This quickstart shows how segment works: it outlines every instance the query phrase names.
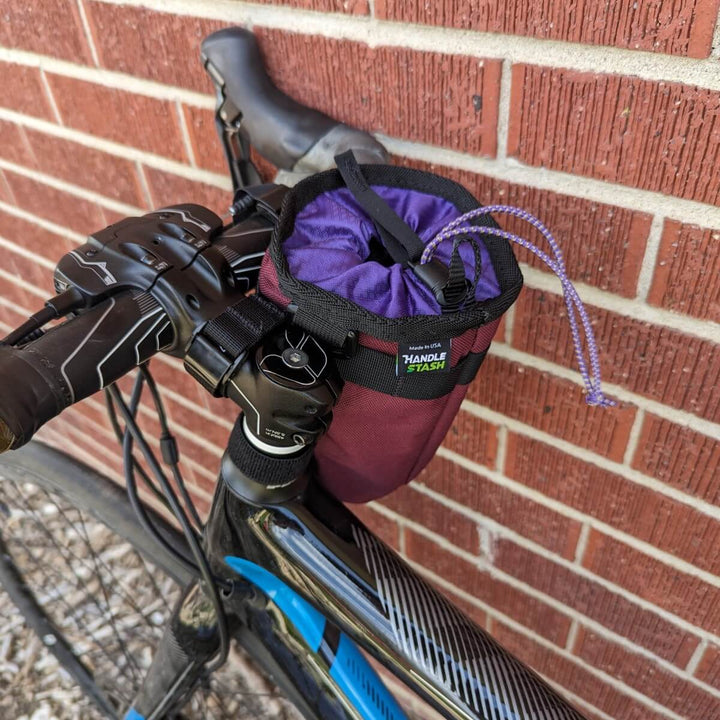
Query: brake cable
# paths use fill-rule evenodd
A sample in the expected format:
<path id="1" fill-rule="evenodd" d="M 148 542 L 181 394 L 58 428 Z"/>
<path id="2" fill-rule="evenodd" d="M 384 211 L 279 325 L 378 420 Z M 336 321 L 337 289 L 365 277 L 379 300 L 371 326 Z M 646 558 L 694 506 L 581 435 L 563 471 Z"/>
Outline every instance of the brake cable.
<path id="1" fill-rule="evenodd" d="M 207 595 L 213 606 L 215 612 L 220 646 L 217 657 L 214 662 L 204 669 L 209 675 L 224 664 L 229 654 L 229 636 L 227 620 L 219 593 L 218 586 L 225 590 L 231 590 L 231 585 L 221 578 L 214 577 L 196 534 L 174 491 L 137 423 L 133 410 L 128 406 L 118 388 L 114 383 L 107 390 L 123 418 L 126 427 L 123 441 L 126 481 L 133 475 L 132 440 L 138 445 L 153 475 L 160 485 L 170 507 L 181 527 L 196 563 L 193 567 L 195 574 L 201 577 Z M 148 528 L 139 515 L 142 525 L 156 538 L 160 537 L 157 529 L 152 530 L 152 524 L 145 513 L 145 519 L 150 523 Z M 141 374 L 136 381 L 138 388 L 138 402 L 143 383 L 139 379 L 145 377 Z M 167 548 L 170 544 L 163 538 L 160 543 Z M 137 503 L 136 508 L 142 505 L 136 497 Z M 173 555 L 178 557 L 173 548 Z M 134 485 L 134 477 L 130 480 Z M 136 494 L 136 484 L 134 488 Z"/>

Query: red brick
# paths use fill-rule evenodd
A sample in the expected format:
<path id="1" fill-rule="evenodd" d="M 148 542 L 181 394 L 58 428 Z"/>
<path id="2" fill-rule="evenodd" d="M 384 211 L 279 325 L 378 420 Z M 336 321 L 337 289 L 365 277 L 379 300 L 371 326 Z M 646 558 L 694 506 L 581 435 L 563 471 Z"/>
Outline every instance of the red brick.
<path id="1" fill-rule="evenodd" d="M 54 294 L 54 288 L 52 278 L 52 270 L 23 255 L 18 254 L 3 246 L 3 269 L 23 281 L 23 282 L 47 292 L 48 297 Z"/>
<path id="2" fill-rule="evenodd" d="M 570 559 L 574 557 L 580 530 L 580 524 L 494 483 L 482 476 L 474 473 L 448 460 L 436 457 L 415 481 L 491 519 L 563 557 Z M 388 498 L 400 513 L 432 529 L 432 525 L 440 525 L 435 531 L 461 546 L 466 547 L 453 539 L 447 530 L 443 531 L 443 526 L 441 506 L 430 498 L 418 493 L 414 503 L 408 495 L 413 491 L 406 489 L 395 493 Z M 478 532 L 477 523 L 472 523 L 472 543 L 464 549 L 477 553 L 478 543 Z M 435 516 L 435 520 L 417 520 L 418 516 Z M 425 504 L 428 510 L 423 514 L 420 510 L 420 504 Z"/>
<path id="3" fill-rule="evenodd" d="M 489 354 L 477 378 L 469 387 L 468 399 L 527 424 L 618 461 L 622 460 L 636 410 L 631 406 L 608 409 L 591 408 L 586 405 L 582 389 L 576 384 L 539 371 L 529 366 L 518 364 Z M 532 333 L 538 332 L 538 328 L 533 328 Z M 518 331 L 516 318 L 516 336 Z"/>
<path id="4" fill-rule="evenodd" d="M 348 507 L 354 515 L 384 542 L 396 550 L 399 548 L 399 528 L 397 522 L 383 515 L 365 504 L 349 504 Z"/>
<path id="5" fill-rule="evenodd" d="M 627 297 L 635 297 L 639 275 L 651 222 L 650 214 L 540 189 L 506 182 L 492 177 L 444 166 L 401 158 L 398 163 L 431 171 L 450 178 L 467 187 L 483 205 L 504 204 L 520 207 L 536 215 L 555 236 L 564 252 L 569 277 Z M 544 239 L 527 223 L 498 213 L 493 216 L 502 228 L 534 241 L 542 249 L 547 250 Z M 519 259 L 535 267 L 551 272 L 535 255 L 514 244 L 513 249 Z"/>
<path id="6" fill-rule="evenodd" d="M 119 143 L 182 161 L 187 159 L 180 128 L 177 108 L 172 102 L 59 75 L 48 74 L 47 77 L 64 123 L 72 128 Z"/>
<path id="7" fill-rule="evenodd" d="M 720 646 L 714 645 L 708 645 L 695 672 L 695 676 L 702 681 L 714 687 L 720 687 Z"/>
<path id="8" fill-rule="evenodd" d="M 604 587 L 593 580 L 585 577 L 547 557 L 542 557 L 510 541 L 503 540 L 496 542 L 494 566 L 544 593 L 642 647 L 646 648 L 656 655 L 682 668 L 686 666 L 699 643 L 698 638 L 653 612 L 642 608 L 619 594 Z"/>
<path id="9" fill-rule="evenodd" d="M 615 720 L 666 720 L 666 715 L 653 712 L 648 707 L 609 685 L 583 667 L 510 628 L 502 622 L 493 622 L 492 633 L 496 640 L 513 654 L 541 674 L 596 707 Z"/>
<path id="10" fill-rule="evenodd" d="M 7 0 L 3 4 L 3 16 L 0 25 L 0 45 L 19 49 L 81 63 L 92 64 L 92 59 L 80 18 L 76 0 L 35 0 L 28 2 L 21 0 Z"/>
<path id="11" fill-rule="evenodd" d="M 416 562 L 447 581 L 521 623 L 552 642 L 561 646 L 565 644 L 570 625 L 570 619 L 542 602 L 504 583 L 482 570 L 442 549 L 436 544 L 412 531 L 406 529 L 406 552 L 409 559 Z"/>
<path id="12" fill-rule="evenodd" d="M 495 156 L 500 70 L 499 61 L 389 47 L 370 48 L 363 44 L 257 28 L 257 34 L 271 75 L 281 89 L 300 101 L 343 121 L 371 131 L 486 156 Z"/>
<path id="13" fill-rule="evenodd" d="M 49 120 L 54 120 L 54 116 L 38 69 L 0 61 L 0 76 L 3 80 L 3 91 L 0 97 L 0 103 L 5 107 L 21 113 L 38 117 Z"/>
<path id="14" fill-rule="evenodd" d="M 9 330 L 18 326 L 27 320 L 28 314 L 24 312 L 20 312 L 0 302 L 0 324 Z M 3 284 L 3 282 L 0 278 L 0 288 Z"/>
<path id="15" fill-rule="evenodd" d="M 443 446 L 449 449 L 462 454 L 471 459 L 489 468 L 493 468 L 496 460 L 498 439 L 497 437 L 498 427 L 461 409 L 456 416 L 443 442 Z"/>
<path id="16" fill-rule="evenodd" d="M 193 106 L 182 106 L 196 162 L 199 167 L 220 173 L 228 173 L 228 167 L 214 123 L 214 112 L 210 110 Z"/>
<path id="17" fill-rule="evenodd" d="M 675 312 L 688 314 L 699 318 L 720 322 L 720 256 L 716 250 L 720 241 L 720 231 L 707 229 L 666 219 L 652 285 L 648 298 L 650 303 Z"/>
<path id="18" fill-rule="evenodd" d="M 512 434 L 508 440 L 506 474 L 550 497 L 602 521 L 710 572 L 720 574 L 720 555 L 707 552 L 707 548 L 720 545 L 720 522 L 687 505 L 624 478 L 566 454 L 549 445 Z"/>
<path id="19" fill-rule="evenodd" d="M 88 19 L 93 29 L 101 65 L 109 69 L 175 86 L 185 87 L 208 93 L 212 92 L 213 86 L 201 65 L 200 56 L 200 43 L 208 34 L 227 26 L 225 22 L 152 11 L 148 9 L 89 1 L 85 3 Z"/>
<path id="20" fill-rule="evenodd" d="M 157 208 L 178 203 L 195 203 L 206 206 L 220 215 L 226 214 L 232 201 L 232 192 L 214 186 L 190 180 L 183 177 L 145 166 L 144 171 L 148 182 L 153 206 Z"/>
<path id="21" fill-rule="evenodd" d="M 692 430 L 651 414 L 647 413 L 644 420 L 637 450 L 632 462 L 633 467 L 672 486 L 716 505 L 720 505 L 720 446 L 717 439 Z"/>
<path id="22" fill-rule="evenodd" d="M 106 226 L 105 218 L 101 209 L 94 204 L 78 197 L 18 174 L 6 171 L 4 172 L 19 207 L 62 226 L 81 233 L 89 234 Z"/>
<path id="23" fill-rule="evenodd" d="M 128 160 L 96 150 L 75 142 L 28 129 L 26 132 L 39 169 L 46 174 L 57 177 L 136 207 L 146 206 L 142 193 L 134 164 Z"/>
<path id="24" fill-rule="evenodd" d="M 662 326 L 647 323 L 594 306 L 586 305 L 599 347 L 603 379 L 670 406 L 716 421 L 720 418 L 720 384 L 713 381 L 720 375 L 720 347 L 702 339 Z M 513 343 L 517 348 L 565 366 L 577 368 L 564 301 L 559 295 L 525 288 L 516 306 Z M 606 417 L 605 411 L 596 411 L 600 417 Z"/>
<path id="25" fill-rule="evenodd" d="M 588 663 L 614 677 L 665 707 L 685 717 L 696 718 L 720 717 L 720 699 L 697 687 L 692 685 L 685 679 L 667 671 L 656 663 L 615 643 L 601 637 L 581 627 L 575 646 L 574 653 Z"/>
<path id="26" fill-rule="evenodd" d="M 417 52 L 399 48 L 369 48 L 363 44 L 255 28 L 271 75 L 282 89 L 298 99 L 343 120 L 372 130 L 485 155 L 495 155 L 500 62 L 459 56 Z M 212 86 L 198 62 L 200 40 L 223 25 L 219 22 L 100 3 L 88 3 L 89 11 L 102 37 L 100 53 L 105 67 L 173 85 L 209 92 Z M 342 73 L 338 68 L 352 68 L 352 72 Z M 363 81 L 361 87 L 355 86 L 359 78 Z"/>
<path id="27" fill-rule="evenodd" d="M 2 142 L 0 145 L 0 157 L 11 162 L 31 168 L 35 167 L 35 159 L 28 144 L 24 129 L 20 126 L 14 123 L 3 120 L 0 120 L 0 137 L 2 137 Z"/>
<path id="28" fill-rule="evenodd" d="M 16 278 L 10 280 L 0 276 L 0 293 L 4 299 L 18 307 L 26 310 L 28 315 L 38 311 L 42 304 L 42 300 L 35 294 L 29 291 L 30 284 L 24 284 L 20 279 Z"/>
<path id="29" fill-rule="evenodd" d="M 441 2 L 423 2 L 419 0 L 375 0 L 376 17 L 389 20 L 459 28 L 473 31 L 498 33 L 597 45 L 605 45 L 695 57 L 706 57 L 710 54 L 712 36 L 718 5 L 716 0 L 706 3 L 695 0 L 691 2 L 642 0 L 631 5 L 623 3 L 608 4 L 600 0 L 590 0 L 579 6 L 556 0 L 543 3 L 533 3 L 528 0 L 514 0 L 507 2 L 478 3 L 473 0 L 445 0 Z"/>
<path id="30" fill-rule="evenodd" d="M 208 392 L 184 370 L 177 367 L 170 360 L 161 356 L 152 360 L 150 369 L 158 384 L 165 386 L 202 407 L 208 407 L 206 399 L 210 397 Z M 228 401 L 217 401 L 228 405 Z"/>
<path id="31" fill-rule="evenodd" d="M 704 629 L 717 634 L 720 629 L 720 589 L 699 578 L 671 567 L 592 528 L 583 560 L 584 567 L 646 600 Z"/>
<path id="32" fill-rule="evenodd" d="M 441 536 L 449 542 L 463 550 L 472 554 L 478 554 L 480 549 L 477 524 L 466 516 L 424 495 L 411 487 L 404 486 L 382 499 L 380 503 L 415 523 L 416 523 Z"/>
<path id="33" fill-rule="evenodd" d="M 709 160 L 720 153 L 720 136 L 712 119 L 720 116 L 720 93 L 683 84 L 644 80 L 633 76 L 603 75 L 564 69 L 554 69 L 520 64 L 513 66 L 510 125 L 508 139 L 508 153 L 525 163 L 714 204 L 720 203 L 720 178 Z"/>

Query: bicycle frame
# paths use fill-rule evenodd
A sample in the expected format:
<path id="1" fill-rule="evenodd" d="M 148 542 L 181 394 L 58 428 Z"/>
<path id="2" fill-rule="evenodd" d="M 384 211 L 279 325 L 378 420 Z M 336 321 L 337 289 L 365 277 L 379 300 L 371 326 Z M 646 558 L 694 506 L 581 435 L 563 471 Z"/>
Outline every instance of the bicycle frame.
<path id="1" fill-rule="evenodd" d="M 428 584 L 341 504 L 312 481 L 292 497 L 282 497 L 239 476 L 226 455 L 206 531 L 206 553 L 215 572 L 234 579 L 234 589 L 225 602 L 236 636 L 309 718 L 379 718 L 394 720 L 407 717 L 357 649 L 357 643 L 447 718 L 462 719 L 583 718 L 541 679 L 500 647 L 495 641 Z M 199 615 L 177 608 L 174 617 Z M 126 716 L 134 719 L 147 717 L 138 713 Z M 153 662 L 167 665 L 167 657 Z"/>

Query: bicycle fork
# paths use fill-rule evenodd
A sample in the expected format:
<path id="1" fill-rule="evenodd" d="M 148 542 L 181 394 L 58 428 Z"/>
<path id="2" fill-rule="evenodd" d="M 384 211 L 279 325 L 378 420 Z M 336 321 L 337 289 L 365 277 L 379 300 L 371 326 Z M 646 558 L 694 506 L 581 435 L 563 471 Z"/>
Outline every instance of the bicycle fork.
<path id="1" fill-rule="evenodd" d="M 152 664 L 143 682 L 143 686 L 124 720 L 156 720 L 172 716 L 173 712 L 180 709 L 204 677 L 204 667 L 217 651 L 220 646 L 214 607 L 196 580 L 186 588 L 174 609 L 161 640 L 156 649 Z"/>

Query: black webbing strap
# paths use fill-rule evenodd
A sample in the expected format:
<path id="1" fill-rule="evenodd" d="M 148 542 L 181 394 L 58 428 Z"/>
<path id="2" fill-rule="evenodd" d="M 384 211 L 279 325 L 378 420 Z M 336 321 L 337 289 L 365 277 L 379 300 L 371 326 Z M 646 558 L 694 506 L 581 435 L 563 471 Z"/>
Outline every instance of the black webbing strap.
<path id="1" fill-rule="evenodd" d="M 256 294 L 243 298 L 233 305 L 228 307 L 217 317 L 209 321 L 193 339 L 185 355 L 184 362 L 186 370 L 210 392 L 216 396 L 223 391 L 223 381 L 230 370 L 247 352 L 287 319 L 284 312 L 270 301 L 260 295 Z"/>
<path id="2" fill-rule="evenodd" d="M 244 298 L 233 305 L 226 308 L 223 313 L 208 322 L 203 329 L 203 334 L 220 346 L 229 354 L 236 358 L 242 353 L 259 342 L 264 337 L 285 320 L 285 313 L 274 304 L 259 294 L 255 294 Z"/>
<path id="3" fill-rule="evenodd" d="M 356 354 L 352 358 L 335 360 L 343 380 L 389 395 L 416 400 L 430 400 L 445 396 L 458 385 L 466 385 L 474 379 L 488 351 L 468 354 L 454 367 L 448 372 L 440 372 L 429 374 L 418 374 L 396 375 L 396 360 L 394 356 L 360 345 Z"/>
<path id="4" fill-rule="evenodd" d="M 352 193 L 357 202 L 373 221 L 387 250 L 394 262 L 405 266 L 410 262 L 418 262 L 424 250 L 424 243 L 412 229 L 392 210 L 385 200 L 372 189 L 365 179 L 351 149 L 334 158 L 337 167 L 347 187 Z"/>
<path id="5" fill-rule="evenodd" d="M 420 260 L 426 245 L 415 231 L 396 214 L 383 198 L 371 188 L 354 156 L 352 149 L 334 157 L 337 167 L 347 187 L 352 193 L 357 202 L 373 221 L 387 251 L 394 262 L 406 266 L 410 266 L 415 274 L 432 292 L 445 313 L 456 312 L 467 298 L 474 294 L 474 284 L 469 293 L 465 275 L 464 265 L 458 252 L 454 250 L 449 268 L 436 259 L 421 265 Z"/>

